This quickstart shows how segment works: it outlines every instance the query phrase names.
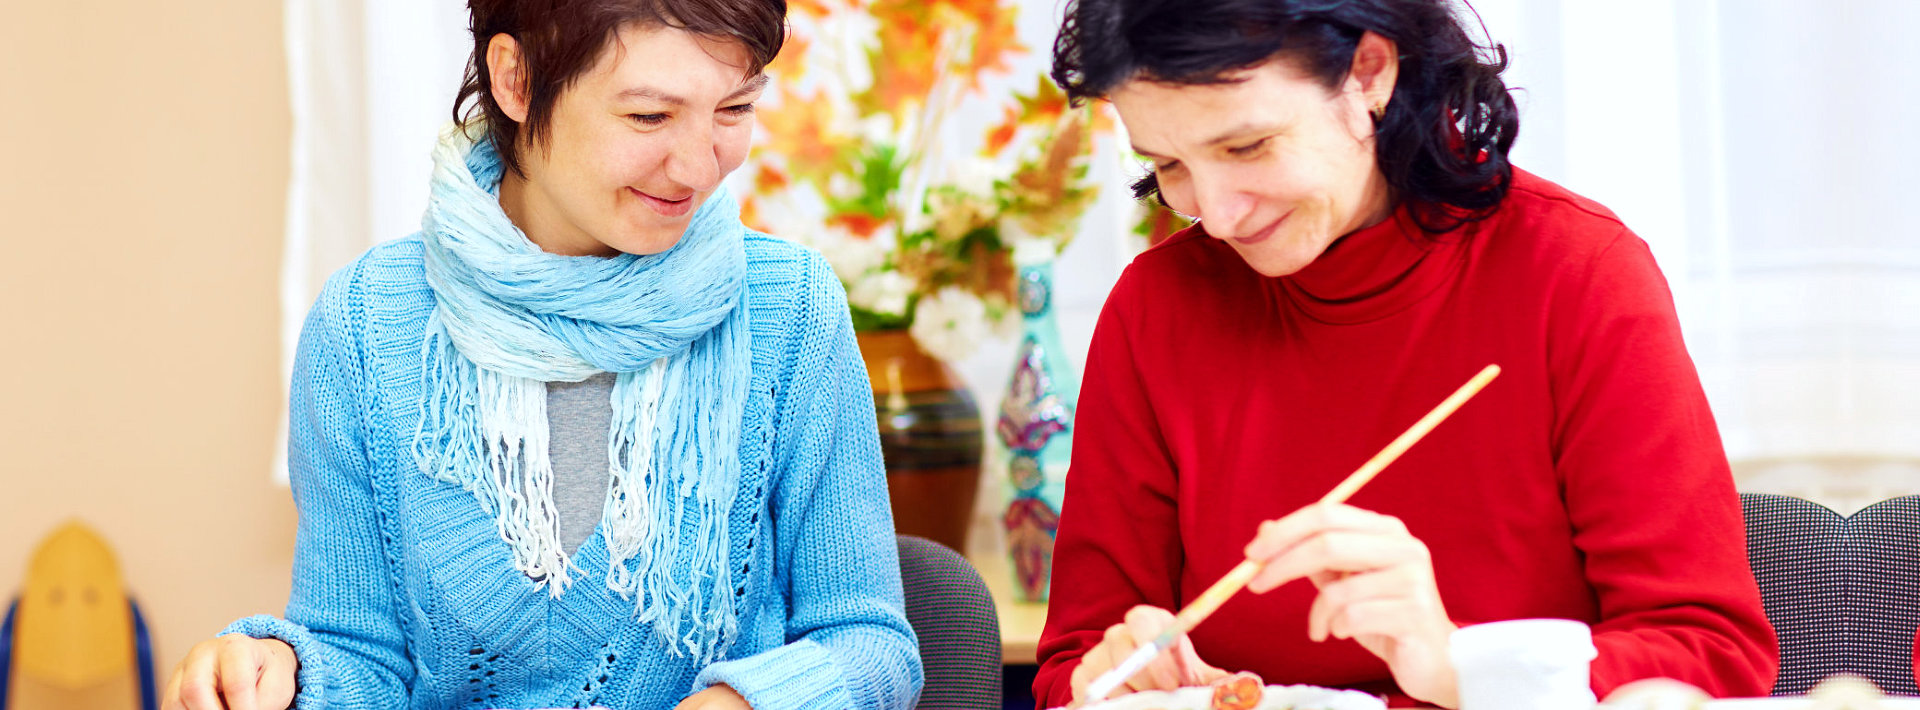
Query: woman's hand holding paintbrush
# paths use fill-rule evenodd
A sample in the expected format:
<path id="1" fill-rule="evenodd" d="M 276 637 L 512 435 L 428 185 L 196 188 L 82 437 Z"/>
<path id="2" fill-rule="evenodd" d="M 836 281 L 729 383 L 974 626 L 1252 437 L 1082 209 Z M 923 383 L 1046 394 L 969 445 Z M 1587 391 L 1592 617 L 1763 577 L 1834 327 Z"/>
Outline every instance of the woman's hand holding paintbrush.
<path id="1" fill-rule="evenodd" d="M 1500 373 L 1491 364 L 1316 503 L 1278 520 L 1265 522 L 1246 549 L 1247 559 L 1175 615 L 1149 607 L 1137 607 L 1127 615 L 1127 623 L 1109 628 L 1103 641 L 1087 653 L 1073 675 L 1076 705 L 1091 698 L 1105 698 L 1122 686 L 1134 691 L 1207 683 L 1225 673 L 1201 661 L 1184 635 L 1244 585 L 1262 593 L 1299 578 L 1311 579 L 1320 590 L 1309 615 L 1309 635 L 1316 640 L 1351 637 L 1386 662 L 1404 692 L 1416 698 L 1449 708 L 1457 704 L 1453 673 L 1446 657 L 1446 639 L 1454 627 L 1441 604 L 1426 547 L 1396 519 L 1344 505 L 1345 500 Z"/>

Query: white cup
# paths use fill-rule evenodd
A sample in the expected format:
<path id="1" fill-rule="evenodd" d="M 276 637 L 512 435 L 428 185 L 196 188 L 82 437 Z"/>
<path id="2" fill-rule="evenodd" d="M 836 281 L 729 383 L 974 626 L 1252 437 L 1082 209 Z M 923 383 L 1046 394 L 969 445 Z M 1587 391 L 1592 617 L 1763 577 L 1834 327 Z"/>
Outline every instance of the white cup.
<path id="1" fill-rule="evenodd" d="M 1453 632 L 1449 644 L 1449 655 L 1456 672 L 1461 710 L 1585 710 L 1597 705 L 1589 683 L 1589 664 L 1597 655 L 1587 624 L 1565 619 L 1525 619 L 1473 625 Z"/>

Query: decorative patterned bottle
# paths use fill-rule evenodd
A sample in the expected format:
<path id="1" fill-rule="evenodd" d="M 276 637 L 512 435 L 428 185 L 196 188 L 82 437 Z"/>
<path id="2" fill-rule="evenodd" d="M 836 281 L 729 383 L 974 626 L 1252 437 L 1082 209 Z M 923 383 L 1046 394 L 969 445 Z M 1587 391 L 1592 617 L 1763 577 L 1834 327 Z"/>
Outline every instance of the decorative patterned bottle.
<path id="1" fill-rule="evenodd" d="M 1079 387 L 1078 376 L 1065 358 L 1054 314 L 1052 271 L 1054 249 L 1051 242 L 1028 238 L 1015 243 L 1014 258 L 1019 271 L 1018 298 L 1024 317 L 1023 333 L 1013 374 L 1002 400 L 995 437 L 1003 447 L 1009 486 L 1008 505 L 1002 517 L 1017 590 L 1025 601 L 1045 601 L 1048 597 L 1053 547 L 1070 456 L 1075 403 Z"/>

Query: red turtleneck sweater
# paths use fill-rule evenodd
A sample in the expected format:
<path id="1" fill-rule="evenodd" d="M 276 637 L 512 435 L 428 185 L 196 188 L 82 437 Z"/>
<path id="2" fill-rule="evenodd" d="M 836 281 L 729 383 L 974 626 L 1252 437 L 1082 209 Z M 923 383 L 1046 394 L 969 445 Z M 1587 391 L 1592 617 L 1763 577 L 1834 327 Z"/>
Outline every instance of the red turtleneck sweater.
<path id="1" fill-rule="evenodd" d="M 1504 374 L 1348 501 L 1399 518 L 1431 549 L 1438 590 L 1458 625 L 1537 616 L 1590 622 L 1599 653 L 1590 670 L 1599 695 L 1629 680 L 1665 675 L 1722 696 L 1765 695 L 1777 671 L 1777 649 L 1745 553 L 1741 509 L 1708 404 L 1682 340 L 1670 295 L 1646 245 L 1605 208 L 1519 170 L 1513 189 L 1496 216 L 1437 239 L 1422 238 L 1406 213 L 1341 239 L 1301 272 L 1282 278 L 1260 277 L 1226 244 L 1191 228 L 1139 256 L 1117 283 L 1103 310 L 1088 359 L 1056 548 L 1049 620 L 1040 643 L 1036 695 L 1045 707 L 1070 700 L 1069 676 L 1083 653 L 1134 604 L 1177 609 L 1238 563 L 1258 524 L 1315 501 L 1487 363 L 1501 364 Z M 1311 642 L 1305 630 L 1312 585 L 1297 582 L 1264 595 L 1240 593 L 1191 634 L 1200 657 L 1227 670 L 1253 670 L 1270 682 L 1356 687 L 1394 694 L 1386 665 L 1352 641 Z"/>

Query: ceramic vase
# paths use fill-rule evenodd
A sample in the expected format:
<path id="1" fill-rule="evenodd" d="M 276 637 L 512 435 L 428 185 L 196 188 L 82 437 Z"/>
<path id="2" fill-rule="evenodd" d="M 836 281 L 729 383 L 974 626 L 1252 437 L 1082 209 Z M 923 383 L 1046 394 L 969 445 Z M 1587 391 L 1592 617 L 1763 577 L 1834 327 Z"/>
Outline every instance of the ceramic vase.
<path id="1" fill-rule="evenodd" d="M 1008 502 L 1002 517 L 1016 590 L 1024 600 L 1040 602 L 1048 598 L 1054 542 L 1070 455 L 1079 378 L 1064 356 L 1055 315 L 1053 292 L 1053 244 L 1039 240 L 1017 242 L 1014 256 L 1018 271 L 1018 301 L 1024 320 L 1014 368 L 997 416 L 995 438 L 1002 455 Z"/>

